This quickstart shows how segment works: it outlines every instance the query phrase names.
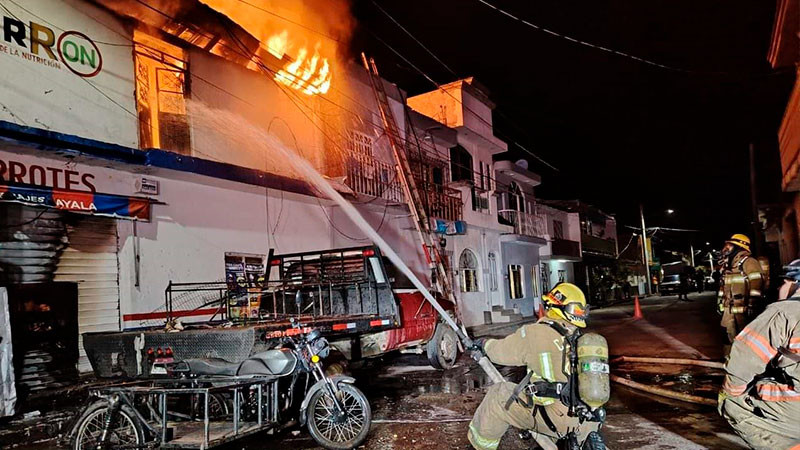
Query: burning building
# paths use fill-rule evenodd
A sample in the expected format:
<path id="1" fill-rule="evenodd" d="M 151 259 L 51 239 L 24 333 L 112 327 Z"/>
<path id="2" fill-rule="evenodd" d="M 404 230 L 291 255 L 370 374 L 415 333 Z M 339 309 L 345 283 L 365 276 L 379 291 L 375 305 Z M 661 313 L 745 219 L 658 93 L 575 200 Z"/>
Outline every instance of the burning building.
<path id="1" fill-rule="evenodd" d="M 2 87 L 0 121 L 0 286 L 6 286 L 20 317 L 35 309 L 61 318 L 60 367 L 29 370 L 29 386 L 44 386 L 57 380 L 65 367 L 89 368 L 78 333 L 138 328 L 163 323 L 166 316 L 164 290 L 172 281 L 224 281 L 231 266 L 261 268 L 271 249 L 284 253 L 363 245 L 366 237 L 343 213 L 265 145 L 253 129 L 262 129 L 307 160 L 349 198 L 422 279 L 430 280 L 427 264 L 416 237 L 366 72 L 343 53 L 352 24 L 344 4 L 320 0 L 296 2 L 200 0 L 42 0 L 34 3 L 0 0 L 8 15 L 0 56 L 8 77 Z M 542 245 L 541 228 L 529 227 L 536 174 L 511 168 L 527 190 L 526 205 L 509 214 L 499 202 L 511 201 L 505 186 L 496 186 L 493 156 L 507 149 L 491 132 L 491 102 L 476 82 L 463 80 L 453 85 L 475 100 L 480 118 L 463 109 L 463 123 L 444 120 L 420 104 L 439 101 L 436 92 L 406 100 L 406 92 L 383 80 L 424 204 L 448 243 L 449 260 L 467 326 L 533 314 L 539 289 L 537 248 Z M 177 298 L 174 312 L 186 321 L 205 321 L 217 311 L 199 298 Z M 58 350 L 32 338 L 14 360 L 23 365 Z"/>

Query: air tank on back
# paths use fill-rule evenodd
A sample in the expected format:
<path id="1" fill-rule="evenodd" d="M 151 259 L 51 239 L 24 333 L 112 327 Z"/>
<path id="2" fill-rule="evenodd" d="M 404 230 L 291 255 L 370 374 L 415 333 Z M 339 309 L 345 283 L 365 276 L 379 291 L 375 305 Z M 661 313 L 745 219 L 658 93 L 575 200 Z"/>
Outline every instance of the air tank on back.
<path id="1" fill-rule="evenodd" d="M 600 407 L 608 401 L 610 396 L 610 388 L 608 354 L 608 347 L 606 339 L 601 335 L 593 333 L 587 333 L 580 336 L 577 343 L 578 363 L 578 389 L 581 400 L 593 409 Z"/>

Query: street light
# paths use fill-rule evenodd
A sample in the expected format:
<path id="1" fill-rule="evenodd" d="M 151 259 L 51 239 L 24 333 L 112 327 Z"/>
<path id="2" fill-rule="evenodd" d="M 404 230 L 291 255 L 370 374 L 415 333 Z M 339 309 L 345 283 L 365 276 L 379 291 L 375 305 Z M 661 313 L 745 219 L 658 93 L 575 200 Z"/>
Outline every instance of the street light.
<path id="1" fill-rule="evenodd" d="M 666 212 L 666 214 L 671 215 L 675 212 L 673 209 L 667 209 Z"/>

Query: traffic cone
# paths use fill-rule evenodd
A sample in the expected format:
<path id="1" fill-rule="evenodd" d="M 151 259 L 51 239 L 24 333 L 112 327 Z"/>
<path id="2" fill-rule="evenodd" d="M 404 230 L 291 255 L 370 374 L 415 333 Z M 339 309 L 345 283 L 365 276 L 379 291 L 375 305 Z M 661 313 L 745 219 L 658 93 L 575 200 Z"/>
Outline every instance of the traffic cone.
<path id="1" fill-rule="evenodd" d="M 543 308 L 543 303 L 540 302 L 539 307 L 537 313 L 538 318 L 540 319 L 544 317 L 545 315 L 544 306 Z"/>
<path id="2" fill-rule="evenodd" d="M 642 312 L 639 300 L 638 295 L 634 297 L 634 312 L 633 319 L 636 320 L 644 318 Z"/>

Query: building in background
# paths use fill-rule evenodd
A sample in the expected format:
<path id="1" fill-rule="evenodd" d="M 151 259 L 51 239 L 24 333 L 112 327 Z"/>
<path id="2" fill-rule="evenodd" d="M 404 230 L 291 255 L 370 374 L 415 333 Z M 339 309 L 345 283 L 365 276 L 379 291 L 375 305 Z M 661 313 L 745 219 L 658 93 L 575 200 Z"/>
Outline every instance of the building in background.
<path id="1" fill-rule="evenodd" d="M 547 292 L 560 282 L 576 283 L 576 268 L 582 260 L 580 218 L 578 212 L 568 212 L 540 203 L 537 207 L 539 214 L 543 216 L 545 221 L 547 230 L 546 235 L 547 244 L 541 250 L 542 292 Z"/>
<path id="2" fill-rule="evenodd" d="M 617 267 L 618 244 L 616 219 L 611 215 L 593 206 L 577 200 L 542 200 L 548 206 L 568 212 L 578 214 L 580 227 L 581 255 L 581 262 L 576 265 L 575 276 L 577 284 L 586 290 L 587 296 L 592 303 L 604 302 L 610 299 L 616 282 L 614 273 Z"/>
<path id="3" fill-rule="evenodd" d="M 786 264 L 800 255 L 800 178 L 800 77 L 796 77 L 795 84 L 788 101 L 778 135 L 782 177 L 781 186 L 788 199 L 784 207 L 780 208 L 772 207 L 772 213 L 768 218 L 770 222 L 767 226 L 772 229 L 767 237 L 767 241 L 777 244 L 782 264 Z M 785 68 L 796 67 L 800 74 L 800 43 L 800 2 L 796 0 L 777 0 L 775 19 L 773 25 L 772 36 L 767 58 L 773 68 Z"/>
<path id="4" fill-rule="evenodd" d="M 444 85 L 439 89 L 408 98 L 408 105 L 415 111 L 437 122 L 440 128 L 450 128 L 456 132 L 456 145 L 449 149 L 450 173 L 450 187 L 459 191 L 464 201 L 465 234 L 448 238 L 447 249 L 451 255 L 462 317 L 467 326 L 512 321 L 534 316 L 541 291 L 539 268 L 539 248 L 545 244 L 543 224 L 535 213 L 533 187 L 541 183 L 539 176 L 522 167 L 506 161 L 493 162 L 494 157 L 507 151 L 506 143 L 494 136 L 492 117 L 494 105 L 489 98 L 488 90 L 471 77 Z"/>

